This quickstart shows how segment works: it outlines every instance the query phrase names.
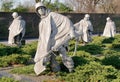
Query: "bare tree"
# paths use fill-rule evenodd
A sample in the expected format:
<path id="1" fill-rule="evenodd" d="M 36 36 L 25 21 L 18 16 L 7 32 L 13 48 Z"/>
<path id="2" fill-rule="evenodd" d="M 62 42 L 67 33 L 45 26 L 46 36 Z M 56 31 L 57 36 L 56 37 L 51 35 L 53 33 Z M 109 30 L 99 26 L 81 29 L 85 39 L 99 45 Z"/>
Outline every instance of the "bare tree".
<path id="1" fill-rule="evenodd" d="M 35 2 L 34 1 L 32 2 L 28 0 L 24 1 L 25 2 L 21 5 L 29 10 L 27 11 L 29 12 L 35 12 Z M 27 3 L 29 4 L 26 4 Z"/>
<path id="2" fill-rule="evenodd" d="M 65 3 L 70 7 L 76 12 L 80 12 L 91 13 L 98 13 L 96 12 L 103 13 L 120 13 L 120 7 L 119 3 L 120 5 L 120 0 L 65 0 Z"/>
<path id="3" fill-rule="evenodd" d="M 66 2 L 67 3 L 72 6 L 72 7 L 76 9 L 77 12 L 86 12 L 91 13 L 96 11 L 96 7 L 100 2 L 102 0 L 65 0 Z"/>
<path id="4" fill-rule="evenodd" d="M 120 13 L 120 0 L 113 0 L 115 1 L 114 4 L 116 4 L 117 8 L 116 9 L 116 13 Z"/>
<path id="5" fill-rule="evenodd" d="M 99 3 L 101 0 L 84 0 L 83 3 L 84 10 L 86 10 L 86 12 L 90 13 L 94 12 L 92 13 L 96 12 L 96 7 Z"/>
<path id="6" fill-rule="evenodd" d="M 101 4 L 100 5 L 101 10 L 102 9 L 104 13 L 116 13 L 117 11 L 118 5 L 117 4 L 118 0 L 102 0 Z M 116 3 L 116 1 L 117 1 L 117 2 Z"/>

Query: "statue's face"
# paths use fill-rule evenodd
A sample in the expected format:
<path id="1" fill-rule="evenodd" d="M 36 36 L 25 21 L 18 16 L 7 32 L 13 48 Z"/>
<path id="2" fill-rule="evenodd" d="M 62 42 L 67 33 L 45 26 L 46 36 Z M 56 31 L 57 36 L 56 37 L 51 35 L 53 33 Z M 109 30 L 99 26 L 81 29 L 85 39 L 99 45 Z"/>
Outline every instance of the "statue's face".
<path id="1" fill-rule="evenodd" d="M 84 20 L 89 20 L 89 17 L 85 17 Z"/>
<path id="2" fill-rule="evenodd" d="M 107 21 L 107 22 L 111 22 L 113 20 L 110 19 L 108 20 Z"/>
<path id="3" fill-rule="evenodd" d="M 38 13 L 42 16 L 44 16 L 46 13 L 46 9 L 44 7 L 40 7 L 38 10 Z"/>
<path id="4" fill-rule="evenodd" d="M 18 17 L 19 16 L 15 15 L 13 17 L 14 19 Z"/>

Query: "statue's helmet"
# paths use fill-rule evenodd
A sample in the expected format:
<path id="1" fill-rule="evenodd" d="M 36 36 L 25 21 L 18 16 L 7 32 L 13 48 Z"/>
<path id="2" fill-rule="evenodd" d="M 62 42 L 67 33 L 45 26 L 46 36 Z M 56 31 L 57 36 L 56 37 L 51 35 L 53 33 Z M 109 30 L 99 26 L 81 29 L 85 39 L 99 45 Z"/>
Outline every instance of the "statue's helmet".
<path id="1" fill-rule="evenodd" d="M 36 10 L 41 7 L 47 8 L 46 7 L 42 2 L 38 2 L 37 4 L 36 2 L 35 8 Z"/>
<path id="2" fill-rule="evenodd" d="M 85 14 L 85 17 L 88 18 L 91 16 L 89 14 Z"/>
<path id="3" fill-rule="evenodd" d="M 17 12 L 13 12 L 12 16 L 14 17 L 18 17 L 18 13 Z"/>
<path id="4" fill-rule="evenodd" d="M 112 19 L 109 18 L 111 17 L 107 17 L 106 19 L 107 21 Z"/>

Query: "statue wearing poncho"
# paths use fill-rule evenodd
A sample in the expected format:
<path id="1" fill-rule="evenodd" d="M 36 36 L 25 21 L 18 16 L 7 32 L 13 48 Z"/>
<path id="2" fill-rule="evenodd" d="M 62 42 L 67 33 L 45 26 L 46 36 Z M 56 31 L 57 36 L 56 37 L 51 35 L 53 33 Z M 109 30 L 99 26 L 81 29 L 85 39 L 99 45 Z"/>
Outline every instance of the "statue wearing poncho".
<path id="1" fill-rule="evenodd" d="M 107 20 L 103 33 L 103 36 L 108 37 L 114 37 L 116 33 L 116 27 L 114 21 L 112 21 L 110 17 L 107 17 L 106 21 Z"/>
<path id="2" fill-rule="evenodd" d="M 12 44 L 11 45 L 15 43 L 16 43 L 16 39 L 15 41 L 17 35 L 17 38 L 19 35 L 19 43 L 21 41 L 25 34 L 25 22 L 26 21 L 22 20 L 21 16 L 17 16 L 19 15 L 15 12 L 14 11 L 13 16 L 14 20 L 13 21 L 8 30 L 9 30 L 8 44 Z"/>
<path id="3" fill-rule="evenodd" d="M 90 20 L 89 21 L 90 15 L 89 14 L 85 14 L 85 17 L 81 20 L 79 21 L 81 22 L 79 22 L 75 24 L 74 23 L 75 28 L 78 33 L 79 35 L 80 33 L 79 39 L 83 39 L 82 40 L 84 44 L 84 45 L 89 42 L 91 42 L 92 39 L 91 38 L 93 30 L 93 26 Z"/>
<path id="4" fill-rule="evenodd" d="M 58 64 L 55 60 L 55 55 L 48 52 L 52 50 L 53 51 L 57 51 L 59 52 L 61 57 L 62 57 L 62 60 L 64 64 L 69 70 L 70 71 L 72 71 L 74 66 L 74 64 L 72 60 L 72 58 L 68 57 L 66 54 L 66 48 L 65 50 L 66 44 L 66 38 L 68 37 L 73 38 L 74 36 L 74 31 L 72 22 L 66 17 L 60 14 L 53 12 L 48 12 L 50 13 L 45 13 L 45 15 L 43 16 L 41 16 L 41 21 L 39 25 L 39 38 L 38 45 L 34 60 L 36 64 L 35 65 L 34 69 L 36 74 L 38 75 L 46 69 L 45 63 L 49 61 L 50 61 L 52 70 L 55 71 L 59 71 L 60 69 L 59 65 Z M 60 45 L 60 47 L 58 47 L 56 46 Z M 65 44 L 62 43 L 65 42 Z"/>

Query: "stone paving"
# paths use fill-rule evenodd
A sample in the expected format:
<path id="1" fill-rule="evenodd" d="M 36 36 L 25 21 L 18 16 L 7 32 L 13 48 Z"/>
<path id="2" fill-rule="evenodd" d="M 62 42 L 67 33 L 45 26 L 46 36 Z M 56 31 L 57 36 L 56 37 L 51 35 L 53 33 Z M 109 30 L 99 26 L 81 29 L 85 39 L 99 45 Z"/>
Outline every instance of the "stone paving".
<path id="1" fill-rule="evenodd" d="M 10 69 L 14 68 L 12 67 L 7 67 L 5 68 L 0 68 L 0 78 L 3 77 L 13 78 L 15 80 L 21 82 L 44 82 L 46 80 L 55 80 L 55 78 L 56 80 L 55 75 L 50 75 L 52 76 L 46 75 L 42 75 L 38 76 L 32 75 L 22 75 L 14 74 L 10 73 Z"/>
<path id="2" fill-rule="evenodd" d="M 10 69 L 12 69 L 12 67 L 8 67 L 4 68 L 0 68 L 0 77 L 5 77 L 12 78 L 18 81 L 23 82 L 37 82 L 32 79 L 27 77 L 28 76 L 14 74 L 9 73 Z"/>

